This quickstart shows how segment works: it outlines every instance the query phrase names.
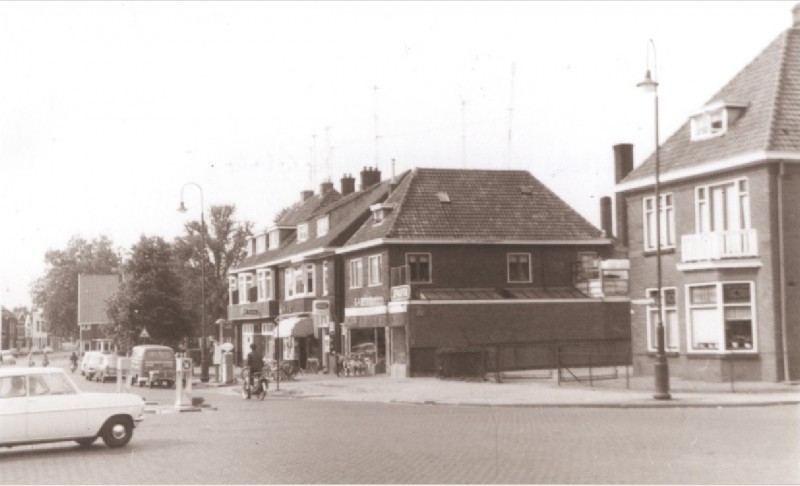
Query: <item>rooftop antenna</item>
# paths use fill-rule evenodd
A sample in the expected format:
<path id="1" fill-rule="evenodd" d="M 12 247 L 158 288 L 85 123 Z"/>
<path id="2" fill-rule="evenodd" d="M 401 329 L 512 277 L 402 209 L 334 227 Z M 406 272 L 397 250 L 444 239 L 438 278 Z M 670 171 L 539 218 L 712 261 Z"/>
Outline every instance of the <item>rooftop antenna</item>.
<path id="1" fill-rule="evenodd" d="M 462 120 L 462 162 L 463 168 L 467 168 L 466 155 L 466 141 L 467 137 L 466 132 L 466 108 L 467 100 L 462 98 L 461 102 Z"/>
<path id="2" fill-rule="evenodd" d="M 325 128 L 325 135 L 327 148 L 326 159 L 326 180 L 327 182 L 331 181 L 332 174 L 331 171 L 331 167 L 333 147 L 331 146 L 330 141 L 329 134 L 330 128 L 329 126 Z"/>
<path id="3" fill-rule="evenodd" d="M 314 185 L 315 175 L 315 164 L 316 148 L 316 134 L 312 134 L 312 143 L 309 147 L 309 159 L 308 163 L 309 177 L 309 187 L 313 189 Z"/>
<path id="4" fill-rule="evenodd" d="M 510 99 L 508 111 L 508 133 L 507 160 L 507 167 L 511 169 L 512 161 L 512 128 L 514 105 L 514 91 L 515 69 L 515 61 L 511 67 L 511 78 Z"/>
<path id="5" fill-rule="evenodd" d="M 376 169 L 378 168 L 379 154 L 379 137 L 380 139 L 379 130 L 378 105 L 378 92 L 379 86 L 373 86 L 374 94 L 375 111 L 374 112 L 375 136 L 375 157 L 374 164 Z"/>

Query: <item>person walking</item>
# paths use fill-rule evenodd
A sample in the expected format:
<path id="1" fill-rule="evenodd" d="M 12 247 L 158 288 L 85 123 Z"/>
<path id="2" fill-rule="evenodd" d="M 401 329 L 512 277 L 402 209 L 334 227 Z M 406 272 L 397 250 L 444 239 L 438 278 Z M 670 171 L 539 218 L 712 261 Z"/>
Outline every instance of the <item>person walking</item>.
<path id="1" fill-rule="evenodd" d="M 33 367 L 35 366 L 35 362 L 33 358 L 32 350 L 29 350 L 28 357 L 28 365 L 29 367 Z"/>

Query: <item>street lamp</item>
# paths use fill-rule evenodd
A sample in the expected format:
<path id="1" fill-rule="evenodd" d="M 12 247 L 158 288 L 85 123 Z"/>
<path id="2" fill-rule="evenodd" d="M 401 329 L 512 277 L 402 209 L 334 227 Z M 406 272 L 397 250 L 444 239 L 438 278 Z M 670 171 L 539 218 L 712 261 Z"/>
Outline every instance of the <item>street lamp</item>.
<path id="1" fill-rule="evenodd" d="M 203 199 L 203 192 L 201 186 L 192 182 L 184 184 L 181 190 L 181 199 L 178 211 L 184 213 L 187 211 L 183 201 L 183 196 L 185 188 L 190 185 L 196 187 L 200 192 L 200 207 L 201 225 L 200 229 L 201 241 L 201 251 L 202 255 L 201 264 L 201 331 L 202 335 L 201 346 L 201 374 L 200 378 L 201 382 L 206 383 L 209 381 L 209 365 L 206 347 L 205 287 L 206 248 L 205 241 L 204 206 Z"/>
<path id="2" fill-rule="evenodd" d="M 660 166 L 659 139 L 659 105 L 657 88 L 659 84 L 651 76 L 648 49 L 647 54 L 647 67 L 645 79 L 636 85 L 648 93 L 652 93 L 654 97 L 655 109 L 655 204 L 656 248 L 657 282 L 656 298 L 657 314 L 656 323 L 657 350 L 654 370 L 655 378 L 655 392 L 653 396 L 656 399 L 666 400 L 671 398 L 669 390 L 669 375 L 668 364 L 665 349 L 665 330 L 662 315 L 662 266 L 661 235 Z M 657 66 L 655 44 L 652 39 L 648 41 L 653 53 L 653 72 Z"/>

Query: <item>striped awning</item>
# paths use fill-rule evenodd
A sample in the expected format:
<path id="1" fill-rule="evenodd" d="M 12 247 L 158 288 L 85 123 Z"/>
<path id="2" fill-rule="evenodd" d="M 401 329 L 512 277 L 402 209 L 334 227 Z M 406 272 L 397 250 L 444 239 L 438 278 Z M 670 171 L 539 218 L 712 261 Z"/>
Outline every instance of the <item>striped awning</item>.
<path id="1" fill-rule="evenodd" d="M 311 317 L 305 316 L 301 317 L 296 316 L 292 317 L 288 317 L 278 321 L 276 337 L 278 338 L 297 337 L 305 337 L 313 335 L 313 321 Z"/>

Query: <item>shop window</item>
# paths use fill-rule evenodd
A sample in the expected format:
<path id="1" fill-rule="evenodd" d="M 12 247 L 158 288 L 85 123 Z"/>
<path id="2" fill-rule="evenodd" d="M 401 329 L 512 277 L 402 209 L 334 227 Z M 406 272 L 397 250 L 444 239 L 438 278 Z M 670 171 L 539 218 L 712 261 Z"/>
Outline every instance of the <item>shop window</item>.
<path id="1" fill-rule="evenodd" d="M 689 286 L 687 290 L 689 305 L 690 346 L 692 351 L 713 352 L 721 352 L 756 351 L 755 332 L 753 282 L 732 282 L 695 285 Z"/>

